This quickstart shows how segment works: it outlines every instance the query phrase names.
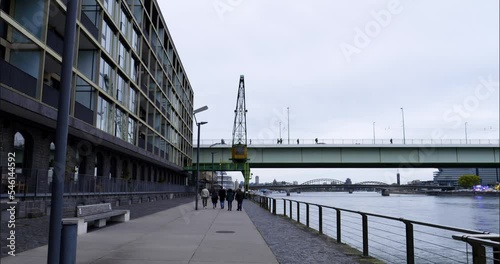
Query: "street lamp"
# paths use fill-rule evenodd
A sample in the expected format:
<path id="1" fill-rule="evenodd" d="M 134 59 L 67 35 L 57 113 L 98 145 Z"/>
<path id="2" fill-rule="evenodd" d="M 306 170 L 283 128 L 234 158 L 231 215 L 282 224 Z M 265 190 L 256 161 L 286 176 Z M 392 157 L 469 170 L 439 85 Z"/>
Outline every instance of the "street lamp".
<path id="1" fill-rule="evenodd" d="M 403 144 L 405 144 L 405 130 L 404 115 L 404 111 L 403 107 L 401 107 L 402 117 L 403 133 Z"/>
<path id="2" fill-rule="evenodd" d="M 468 122 L 465 122 L 465 142 L 467 145 L 468 137 L 467 130 L 467 126 Z"/>
<path id="3" fill-rule="evenodd" d="M 195 198 L 196 196 L 195 210 L 198 210 L 198 201 L 199 175 L 199 159 L 200 141 L 200 129 L 201 125 L 207 124 L 207 122 L 198 122 L 200 123 L 196 123 L 198 128 L 197 148 L 197 166 L 196 181 Z"/>
<path id="4" fill-rule="evenodd" d="M 287 115 L 288 131 L 288 144 L 290 144 L 290 129 L 289 114 L 289 107 L 287 107 Z"/>
<path id="5" fill-rule="evenodd" d="M 197 141 L 197 167 L 195 188 L 195 210 L 198 210 L 198 191 L 199 185 L 198 187 L 199 181 L 199 160 L 200 140 L 200 129 L 201 125 L 207 124 L 207 122 L 197 122 L 195 114 L 204 111 L 208 109 L 207 105 L 199 108 L 194 110 L 193 113 L 198 130 Z"/>
<path id="6" fill-rule="evenodd" d="M 213 188 L 213 183 L 214 167 L 214 154 L 216 154 L 216 152 L 211 152 L 212 160 L 212 165 L 211 180 L 211 188 Z"/>
<path id="7" fill-rule="evenodd" d="M 375 122 L 373 122 L 373 144 L 375 144 L 376 137 L 375 136 Z"/>

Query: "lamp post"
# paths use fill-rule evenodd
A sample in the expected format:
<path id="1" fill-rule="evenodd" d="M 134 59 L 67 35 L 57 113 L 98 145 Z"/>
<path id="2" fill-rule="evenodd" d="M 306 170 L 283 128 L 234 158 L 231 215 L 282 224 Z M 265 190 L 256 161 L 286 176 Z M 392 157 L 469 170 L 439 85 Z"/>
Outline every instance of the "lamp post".
<path id="1" fill-rule="evenodd" d="M 405 144 L 405 130 L 404 115 L 404 111 L 403 107 L 401 107 L 402 117 L 403 133 L 403 144 Z"/>
<path id="2" fill-rule="evenodd" d="M 207 110 L 209 108 L 206 106 L 204 106 L 194 110 L 193 113 L 198 130 L 197 141 L 197 163 L 196 161 L 197 167 L 196 177 L 195 180 L 196 180 L 195 187 L 195 210 L 198 210 L 198 191 L 199 185 L 198 187 L 199 181 L 199 160 L 200 140 L 200 126 L 208 123 L 206 122 L 197 122 L 196 118 L 196 114 L 203 111 Z"/>
<path id="3" fill-rule="evenodd" d="M 211 190 L 213 187 L 213 183 L 214 167 L 214 154 L 216 154 L 215 152 L 211 152 L 212 160 L 212 165 L 211 180 Z"/>
<path id="4" fill-rule="evenodd" d="M 465 122 L 465 143 L 468 144 L 468 142 L 466 141 L 468 141 L 467 126 L 468 122 Z"/>
<path id="5" fill-rule="evenodd" d="M 277 139 L 281 139 L 281 128 L 282 130 L 281 124 L 281 120 L 279 123 L 279 138 Z"/>
<path id="6" fill-rule="evenodd" d="M 290 129 L 289 114 L 289 107 L 287 107 L 287 115 L 288 131 L 288 144 L 290 144 Z"/>
<path id="7" fill-rule="evenodd" d="M 200 123 L 196 123 L 198 128 L 197 147 L 197 167 L 196 180 L 195 198 L 196 196 L 195 210 L 198 210 L 198 202 L 199 176 L 199 159 L 200 141 L 200 129 L 201 125 L 207 124 L 207 122 L 198 122 Z"/>
<path id="8" fill-rule="evenodd" d="M 373 122 L 373 144 L 375 144 L 376 137 L 375 136 L 375 122 Z"/>

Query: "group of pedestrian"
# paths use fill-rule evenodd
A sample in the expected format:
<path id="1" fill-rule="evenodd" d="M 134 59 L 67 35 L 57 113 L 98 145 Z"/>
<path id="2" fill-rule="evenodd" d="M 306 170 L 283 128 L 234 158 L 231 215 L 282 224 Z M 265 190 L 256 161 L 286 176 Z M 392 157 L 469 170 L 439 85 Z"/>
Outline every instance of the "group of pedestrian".
<path id="1" fill-rule="evenodd" d="M 227 201 L 227 205 L 228 211 L 232 211 L 232 203 L 236 198 L 237 204 L 237 211 L 242 211 L 242 205 L 244 194 L 239 187 L 236 192 L 231 189 L 226 190 L 222 188 L 217 192 L 213 187 L 210 192 L 207 188 L 203 188 L 201 192 L 202 202 L 204 208 L 207 208 L 208 199 L 210 196 L 212 201 L 213 209 L 216 209 L 218 201 L 220 200 L 220 205 L 221 209 L 224 209 L 225 201 Z"/>

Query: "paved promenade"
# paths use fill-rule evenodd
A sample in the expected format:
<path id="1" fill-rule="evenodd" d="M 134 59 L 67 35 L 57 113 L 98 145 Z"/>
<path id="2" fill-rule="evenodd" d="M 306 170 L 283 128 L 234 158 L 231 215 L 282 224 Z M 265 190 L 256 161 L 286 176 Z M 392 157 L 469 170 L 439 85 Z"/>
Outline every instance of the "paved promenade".
<path id="1" fill-rule="evenodd" d="M 245 211 L 230 211 L 210 208 L 204 209 L 200 206 L 200 210 L 194 212 L 194 202 L 135 219 L 125 223 L 117 224 L 96 230 L 78 237 L 77 263 L 93 263 L 97 264 L 112 263 L 139 263 L 143 264 L 164 263 L 278 263 L 274 255 L 254 225 Z M 47 246 L 37 248 L 23 252 L 13 257 L 2 258 L 1 263 L 6 264 L 17 263 L 30 264 L 46 263 Z"/>

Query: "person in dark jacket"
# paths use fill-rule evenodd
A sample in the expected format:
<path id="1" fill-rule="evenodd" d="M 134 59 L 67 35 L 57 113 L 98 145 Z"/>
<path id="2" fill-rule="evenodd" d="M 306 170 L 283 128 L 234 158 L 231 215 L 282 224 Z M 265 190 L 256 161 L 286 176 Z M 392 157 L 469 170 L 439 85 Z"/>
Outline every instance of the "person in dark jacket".
<path id="1" fill-rule="evenodd" d="M 244 194 L 239 187 L 236 192 L 235 198 L 237 201 L 237 210 L 240 211 L 242 210 L 242 203 L 244 198 Z"/>
<path id="2" fill-rule="evenodd" d="M 212 189 L 211 192 L 211 198 L 213 205 L 213 209 L 215 209 L 217 205 L 218 199 L 218 193 L 214 190 L 216 189 Z"/>
<path id="3" fill-rule="evenodd" d="M 224 202 L 226 198 L 226 190 L 222 188 L 219 191 L 219 197 L 220 201 L 221 209 L 224 209 Z"/>
<path id="4" fill-rule="evenodd" d="M 228 211 L 232 211 L 232 203 L 234 199 L 235 195 L 234 191 L 232 189 L 228 189 L 226 195 L 226 199 L 228 203 L 227 202 Z"/>

